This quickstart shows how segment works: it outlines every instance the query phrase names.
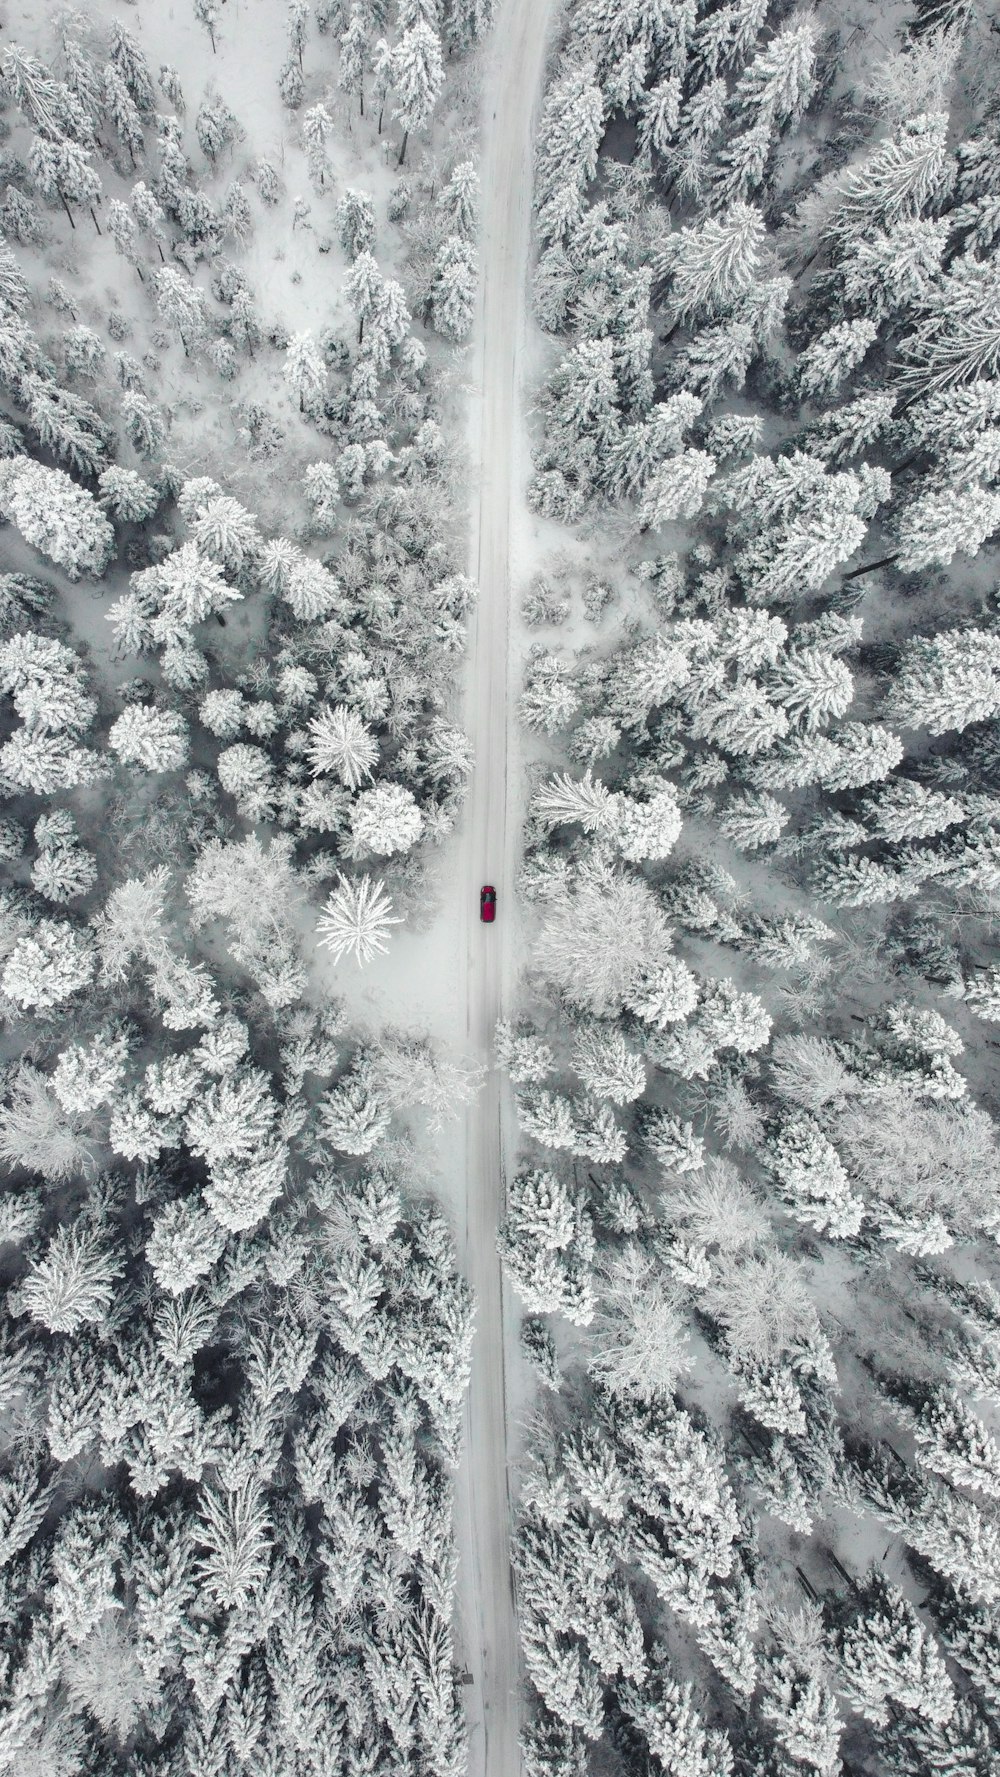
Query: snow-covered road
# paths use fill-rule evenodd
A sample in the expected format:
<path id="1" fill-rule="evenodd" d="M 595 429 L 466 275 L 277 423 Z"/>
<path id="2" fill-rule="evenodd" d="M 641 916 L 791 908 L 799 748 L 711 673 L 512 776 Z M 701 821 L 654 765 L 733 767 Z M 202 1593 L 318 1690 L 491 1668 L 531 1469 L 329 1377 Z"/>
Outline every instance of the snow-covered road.
<path id="1" fill-rule="evenodd" d="M 534 112 L 541 84 L 551 0 L 500 0 L 487 63 L 484 96 L 482 180 L 482 278 L 476 354 L 477 403 L 470 430 L 476 488 L 472 558 L 481 593 L 470 640 L 466 718 L 476 761 L 466 808 L 456 887 L 463 898 L 457 943 L 465 978 L 466 1048 L 491 1065 L 485 1089 L 465 1117 L 465 1266 L 479 1302 L 458 1517 L 465 1571 L 466 1649 L 473 1681 L 469 1702 L 472 1777 L 516 1777 L 521 1767 L 518 1739 L 520 1667 L 510 1562 L 508 1411 L 505 1384 L 504 1296 L 496 1248 L 497 1228 L 504 1212 L 504 1112 L 501 1081 L 493 1062 L 493 1034 L 512 969 L 511 924 L 519 831 L 511 802 L 511 730 L 517 689 L 509 668 L 511 524 L 513 503 L 524 500 L 517 469 L 522 433 L 519 389 L 531 230 L 531 173 Z M 498 890 L 498 921 L 490 928 L 478 920 L 478 886 L 488 881 Z"/>

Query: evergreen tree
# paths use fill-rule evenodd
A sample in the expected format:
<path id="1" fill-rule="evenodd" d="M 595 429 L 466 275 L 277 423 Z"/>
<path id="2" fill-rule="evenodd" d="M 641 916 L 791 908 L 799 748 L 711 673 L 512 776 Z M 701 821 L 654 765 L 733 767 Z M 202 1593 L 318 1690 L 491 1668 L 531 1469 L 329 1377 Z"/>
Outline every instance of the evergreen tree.
<path id="1" fill-rule="evenodd" d="M 914 332 L 901 342 L 900 355 L 906 360 L 901 378 L 908 387 L 921 394 L 948 390 L 954 384 L 994 378 L 1000 368 L 1000 278 L 993 255 L 984 261 L 968 251 L 955 260 L 937 287 L 930 287 L 922 303 L 923 317 Z"/>
<path id="2" fill-rule="evenodd" d="M 105 572 L 115 548 L 114 533 L 90 494 L 61 470 L 48 468 L 25 457 L 0 463 L 0 510 L 16 525 L 27 541 L 61 567 L 73 581 L 85 574 L 98 579 Z"/>
<path id="3" fill-rule="evenodd" d="M 398 164 L 403 165 L 410 130 L 423 128 L 429 121 L 444 81 L 444 73 L 440 41 L 436 33 L 424 19 L 418 18 L 412 26 L 404 31 L 393 53 L 392 66 L 392 83 L 398 99 L 393 115 L 403 124 L 403 135 Z"/>
<path id="4" fill-rule="evenodd" d="M 777 664 L 769 688 L 771 696 L 783 705 L 791 718 L 801 723 L 807 732 L 813 732 L 834 718 L 845 714 L 854 697 L 853 674 L 843 661 L 821 647 L 808 646 L 788 649 Z"/>
<path id="5" fill-rule="evenodd" d="M 764 1692 L 759 1704 L 760 1717 L 771 1727 L 778 1745 L 795 1769 L 802 1767 L 820 1777 L 837 1777 L 841 1769 L 839 1750 L 842 1723 L 835 1700 L 820 1671 L 810 1670 L 807 1663 L 782 1654 L 767 1663 L 763 1672 Z"/>
<path id="6" fill-rule="evenodd" d="M 1000 640 L 989 631 L 955 628 L 931 637 L 916 637 L 904 643 L 900 674 L 889 690 L 887 703 L 894 719 L 909 727 L 926 727 L 933 735 L 956 729 L 960 732 L 972 723 L 995 716 L 1000 708 Z"/>
<path id="7" fill-rule="evenodd" d="M 903 758 L 903 743 L 890 731 L 877 724 L 845 723 L 838 733 L 835 759 L 823 763 L 821 775 L 824 785 L 831 790 L 847 790 L 880 781 L 889 775 Z"/>
<path id="8" fill-rule="evenodd" d="M 317 943 L 332 951 L 335 962 L 351 951 L 360 965 L 378 955 L 388 951 L 388 927 L 403 922 L 391 916 L 391 901 L 384 891 L 384 884 L 366 875 L 353 881 L 341 877 L 337 888 L 327 901 L 316 929 L 322 934 Z"/>
<path id="9" fill-rule="evenodd" d="M 191 280 L 169 266 L 163 266 L 153 275 L 154 291 L 158 307 L 168 325 L 176 331 L 181 341 L 185 356 L 190 356 L 192 348 L 201 344 L 205 333 L 206 321 L 203 295 Z"/>
<path id="10" fill-rule="evenodd" d="M 345 295 L 350 306 L 358 316 L 358 344 L 363 342 L 366 321 L 377 316 L 382 303 L 383 283 L 377 264 L 369 251 L 362 249 L 356 254 L 344 288 Z"/>
<path id="11" fill-rule="evenodd" d="M 818 29 L 816 21 L 807 15 L 794 18 L 757 53 L 740 77 L 733 94 L 732 107 L 735 116 L 743 120 L 765 119 L 772 128 L 783 130 L 797 122 L 812 97 L 816 84 L 814 75 Z"/>
<path id="12" fill-rule="evenodd" d="M 122 421 L 127 435 L 136 452 L 147 459 L 157 456 L 164 441 L 166 429 L 161 412 L 145 395 L 134 389 L 126 389 L 121 396 L 121 409 Z"/>
<path id="13" fill-rule="evenodd" d="M 556 78 L 546 92 L 536 150 L 536 200 L 540 230 L 545 243 L 561 238 L 582 215 L 585 189 L 596 174 L 598 151 L 604 127 L 604 102 L 592 59 L 558 69 Z"/>
<path id="14" fill-rule="evenodd" d="M 366 194 L 349 188 L 339 200 L 337 207 L 337 222 L 342 245 L 352 260 L 357 258 L 361 253 L 370 253 L 374 244 L 376 227 L 374 206 L 370 197 Z"/>
<path id="15" fill-rule="evenodd" d="M 370 1153 L 388 1132 L 391 1114 L 364 1070 L 356 1070 L 328 1093 L 321 1107 L 320 1120 L 323 1136 L 335 1148 L 350 1155 L 364 1155 Z"/>
<path id="16" fill-rule="evenodd" d="M 853 1613 L 835 1639 L 841 1684 L 852 1706 L 876 1725 L 888 1722 L 890 1702 L 935 1722 L 946 1722 L 953 1712 L 955 1699 L 946 1667 L 934 1641 L 906 1598 L 878 1569 L 871 1570 Z"/>
<path id="17" fill-rule="evenodd" d="M 716 11 L 699 20 L 692 49 L 692 63 L 701 78 L 714 79 L 719 72 L 738 68 L 750 53 L 764 24 L 768 8 L 765 0 L 729 0 Z"/>
<path id="18" fill-rule="evenodd" d="M 88 935 L 64 920 L 42 919 L 23 935 L 16 938 L 7 955 L 0 978 L 0 987 L 5 995 L 22 1009 L 46 1011 L 68 1000 L 92 981 L 96 969 L 93 947 Z"/>
<path id="19" fill-rule="evenodd" d="M 667 75 L 641 95 L 639 103 L 639 144 L 642 152 L 648 153 L 652 150 L 661 155 L 666 155 L 679 130 L 682 101 L 682 83 L 675 75 Z"/>
<path id="20" fill-rule="evenodd" d="M 898 562 L 906 570 L 920 569 L 936 563 L 947 567 L 958 550 L 969 557 L 977 555 L 984 542 L 1000 527 L 1000 494 L 974 484 L 925 492 L 903 510 L 898 523 L 899 545 Z"/>
<path id="21" fill-rule="evenodd" d="M 593 1313 L 594 1299 L 590 1270 L 594 1252 L 594 1241 L 589 1217 L 553 1173 L 531 1170 L 519 1172 L 511 1184 L 508 1201 L 508 1218 L 498 1240 L 502 1260 L 529 1313 L 562 1312 L 577 1325 L 587 1326 Z"/>
<path id="22" fill-rule="evenodd" d="M 355 790 L 372 775 L 379 756 L 377 742 L 355 709 L 345 705 L 336 705 L 322 710 L 310 720 L 309 729 L 311 739 L 306 753 L 314 774 L 335 773 L 347 788 Z"/>
<path id="23" fill-rule="evenodd" d="M 341 33 L 339 41 L 340 52 L 338 71 L 338 87 L 344 92 L 358 95 L 360 115 L 364 117 L 364 80 L 369 52 L 369 30 L 363 6 L 355 3 L 351 5 L 345 29 Z"/>
<path id="24" fill-rule="evenodd" d="M 475 161 L 467 159 L 459 162 L 454 168 L 447 183 L 438 197 L 438 207 L 448 219 L 454 232 L 464 239 L 472 241 L 477 229 L 480 183 Z"/>
<path id="25" fill-rule="evenodd" d="M 645 484 L 638 515 L 643 530 L 666 523 L 694 517 L 700 509 L 705 491 L 715 471 L 715 461 L 708 453 L 690 448 L 658 464 Z"/>
<path id="26" fill-rule="evenodd" d="M 63 1225 L 56 1231 L 43 1256 L 30 1265 L 26 1276 L 18 1287 L 16 1311 L 28 1315 L 51 1332 L 74 1333 L 86 1324 L 103 1321 L 111 1305 L 114 1285 L 121 1273 L 121 1257 L 103 1243 L 98 1230 Z"/>
<path id="27" fill-rule="evenodd" d="M 146 1243 L 145 1256 L 160 1289 L 173 1296 L 180 1296 L 195 1286 L 211 1272 L 222 1253 L 226 1237 L 214 1219 L 195 1200 L 183 1199 L 169 1204 L 156 1218 Z"/>
<path id="28" fill-rule="evenodd" d="M 948 119 L 945 113 L 925 113 L 907 120 L 891 135 L 879 142 L 867 160 L 837 176 L 823 234 L 845 258 L 860 240 L 917 216 L 945 195 L 950 175 L 947 144 Z"/>
<path id="29" fill-rule="evenodd" d="M 794 1218 L 835 1239 L 859 1233 L 864 1212 L 863 1201 L 851 1193 L 848 1175 L 835 1149 L 813 1116 L 803 1113 L 781 1126 L 769 1145 L 769 1161 L 776 1183 Z"/>
<path id="30" fill-rule="evenodd" d="M 971 1604 L 960 1592 L 948 1587 L 939 1586 L 932 1597 L 931 1604 L 946 1652 L 962 1667 L 994 1710 L 1000 1700 L 1000 1626 L 994 1612 L 980 1605 Z"/>
<path id="31" fill-rule="evenodd" d="M 136 765 L 147 771 L 168 771 L 180 769 L 186 762 L 188 754 L 188 734 L 186 722 L 175 711 L 154 705 L 131 705 L 113 724 L 108 735 L 108 744 L 124 765 Z"/>
<path id="32" fill-rule="evenodd" d="M 446 337 L 458 341 L 465 340 L 471 330 L 474 317 L 477 286 L 475 259 L 469 243 L 460 236 L 452 235 L 447 238 L 439 251 L 435 266 L 435 282 L 431 299 L 435 327 Z"/>
<path id="33" fill-rule="evenodd" d="M 669 1669 L 664 1651 L 659 1651 L 659 1666 L 650 1685 L 623 1684 L 618 1687 L 619 1702 L 626 1715 L 640 1731 L 659 1769 L 673 1777 L 726 1777 L 733 1771 L 733 1757 L 728 1740 L 722 1729 L 708 1729 L 693 1702 L 693 1685 L 680 1683 L 669 1676 Z"/>
<path id="34" fill-rule="evenodd" d="M 141 524 L 153 514 L 159 502 L 158 492 L 142 477 L 132 470 L 113 465 L 101 472 L 99 479 L 100 494 L 99 503 L 117 522 Z"/>
<path id="35" fill-rule="evenodd" d="M 984 1494 L 990 1498 L 1000 1498 L 1000 1445 L 954 1391 L 927 1388 L 898 1379 L 885 1377 L 884 1382 L 896 1413 L 915 1437 L 917 1463 L 954 1485 Z"/>
<path id="36" fill-rule="evenodd" d="M 805 396 L 827 395 L 836 390 L 846 377 L 858 368 L 877 336 L 877 326 L 869 320 L 858 320 L 840 323 L 820 334 L 799 357 L 796 368 L 800 388 Z"/>
<path id="37" fill-rule="evenodd" d="M 384 782 L 371 789 L 359 793 L 351 809 L 351 845 L 354 855 L 374 854 L 384 856 L 408 851 L 419 837 L 423 826 L 423 817 L 411 791 L 402 785 Z"/>
<path id="38" fill-rule="evenodd" d="M 287 348 L 284 373 L 286 386 L 293 398 L 297 399 L 300 413 L 316 417 L 322 410 L 327 390 L 327 371 L 323 356 L 312 333 L 306 331 L 292 336 Z"/>
<path id="39" fill-rule="evenodd" d="M 744 203 L 736 203 L 723 216 L 685 227 L 668 237 L 657 265 L 657 275 L 670 277 L 669 306 L 675 321 L 705 320 L 728 315 L 756 282 L 765 231 L 762 214 Z"/>
<path id="40" fill-rule="evenodd" d="M 90 163 L 90 149 L 65 137 L 49 138 L 39 135 L 33 138 L 29 148 L 28 165 L 35 184 L 45 197 L 62 204 L 71 225 L 75 229 L 71 204 L 84 204 L 91 206 L 99 200 L 101 188 L 99 180 Z"/>

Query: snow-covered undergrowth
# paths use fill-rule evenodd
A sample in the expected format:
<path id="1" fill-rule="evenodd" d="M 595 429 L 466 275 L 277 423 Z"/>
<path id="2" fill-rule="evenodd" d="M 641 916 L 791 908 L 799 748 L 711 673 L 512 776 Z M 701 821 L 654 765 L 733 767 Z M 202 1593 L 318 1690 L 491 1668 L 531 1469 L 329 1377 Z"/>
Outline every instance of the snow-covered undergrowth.
<path id="1" fill-rule="evenodd" d="M 401 1029 L 356 1035 L 312 967 L 318 940 L 336 969 L 354 970 L 429 900 L 428 856 L 457 818 L 470 758 L 454 709 L 473 585 L 464 577 L 454 345 L 470 332 L 475 280 L 474 43 L 487 22 L 483 5 L 144 4 L 128 9 L 13 6 L 4 19 L 0 132 L 0 675 L 2 1128 L 3 1658 L 0 1765 L 15 1772 L 302 1777 L 395 1770 L 457 1774 L 465 1758 L 454 1666 L 452 1481 L 470 1360 L 472 1301 L 406 1126 L 414 1109 L 433 1127 L 476 1089 L 478 1074 Z"/>
<path id="2" fill-rule="evenodd" d="M 980 10 L 959 0 L 843 10 L 742 0 L 704 6 L 580 0 L 553 58 L 537 143 L 535 308 L 548 363 L 536 398 L 530 503 L 542 521 L 576 528 L 524 597 L 533 630 L 520 714 L 556 762 L 535 773 L 520 884 L 535 935 L 529 1000 L 497 1034 L 525 1142 L 500 1251 L 526 1312 L 522 1343 L 544 1393 L 522 1486 L 518 1562 L 525 1658 L 533 1689 L 526 1764 L 533 1777 L 593 1771 L 682 1773 L 969 1769 L 992 1762 L 1000 1650 L 1000 1291 L 1000 1160 L 991 1026 L 1000 1015 L 996 909 L 1000 668 L 995 539 L 1000 531 L 997 45 Z"/>

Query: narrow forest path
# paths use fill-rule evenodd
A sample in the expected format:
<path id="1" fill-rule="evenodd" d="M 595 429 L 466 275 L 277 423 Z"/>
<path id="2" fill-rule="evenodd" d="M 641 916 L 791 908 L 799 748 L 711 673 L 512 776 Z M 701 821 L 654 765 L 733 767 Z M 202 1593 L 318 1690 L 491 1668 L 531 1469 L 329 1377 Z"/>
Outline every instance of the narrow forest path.
<path id="1" fill-rule="evenodd" d="M 510 941 L 519 828 L 511 803 L 511 726 L 515 719 L 516 691 L 510 664 L 510 571 L 512 512 L 523 496 L 516 470 L 522 426 L 519 389 L 531 234 L 533 120 L 541 85 L 551 0 L 500 0 L 486 65 L 483 113 L 481 283 L 475 368 L 477 403 L 469 433 L 476 493 L 473 517 L 473 569 L 480 587 L 477 613 L 471 629 L 465 722 L 473 743 L 475 765 L 466 806 L 456 882 L 463 899 L 456 941 L 465 978 L 466 1048 L 489 1065 L 485 1089 L 464 1116 L 464 1264 L 479 1304 L 458 1507 L 467 1656 L 473 1681 L 468 1697 L 472 1777 L 516 1777 L 521 1767 L 519 1744 L 520 1661 L 511 1569 L 508 1469 L 508 1405 L 505 1381 L 504 1294 L 495 1241 L 505 1202 L 504 1122 L 500 1077 L 493 1062 L 493 1034 L 514 962 Z M 478 922 L 478 890 L 487 881 L 498 891 L 498 920 L 491 928 Z"/>

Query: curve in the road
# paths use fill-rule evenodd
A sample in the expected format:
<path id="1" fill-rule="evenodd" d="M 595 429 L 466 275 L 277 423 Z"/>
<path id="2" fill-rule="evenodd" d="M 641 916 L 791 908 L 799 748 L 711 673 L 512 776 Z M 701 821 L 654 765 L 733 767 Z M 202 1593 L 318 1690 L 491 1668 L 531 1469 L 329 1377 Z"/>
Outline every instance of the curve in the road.
<path id="1" fill-rule="evenodd" d="M 494 1027 L 504 1008 L 504 985 L 510 958 L 505 935 L 512 911 L 518 835 L 508 793 L 516 687 L 511 684 L 509 630 L 512 508 L 522 497 L 515 470 L 521 427 L 519 368 L 525 323 L 531 224 L 533 122 L 541 85 L 552 0 L 500 0 L 486 69 L 483 123 L 481 265 L 477 366 L 480 401 L 471 439 L 477 480 L 472 555 L 480 593 L 470 638 L 466 720 L 475 760 L 464 825 L 459 880 L 466 892 L 457 950 L 466 971 L 467 1045 L 489 1065 L 485 1090 L 467 1113 L 465 1130 L 466 1266 L 478 1303 L 458 1525 L 465 1564 L 466 1653 L 472 1678 L 470 1702 L 470 1768 L 476 1777 L 518 1777 L 521 1767 L 519 1744 L 520 1660 L 510 1558 L 509 1440 L 505 1375 L 504 1294 L 496 1243 L 505 1201 L 503 1107 L 493 1048 Z M 478 923 L 478 890 L 487 881 L 498 889 L 498 920 L 492 927 Z"/>

